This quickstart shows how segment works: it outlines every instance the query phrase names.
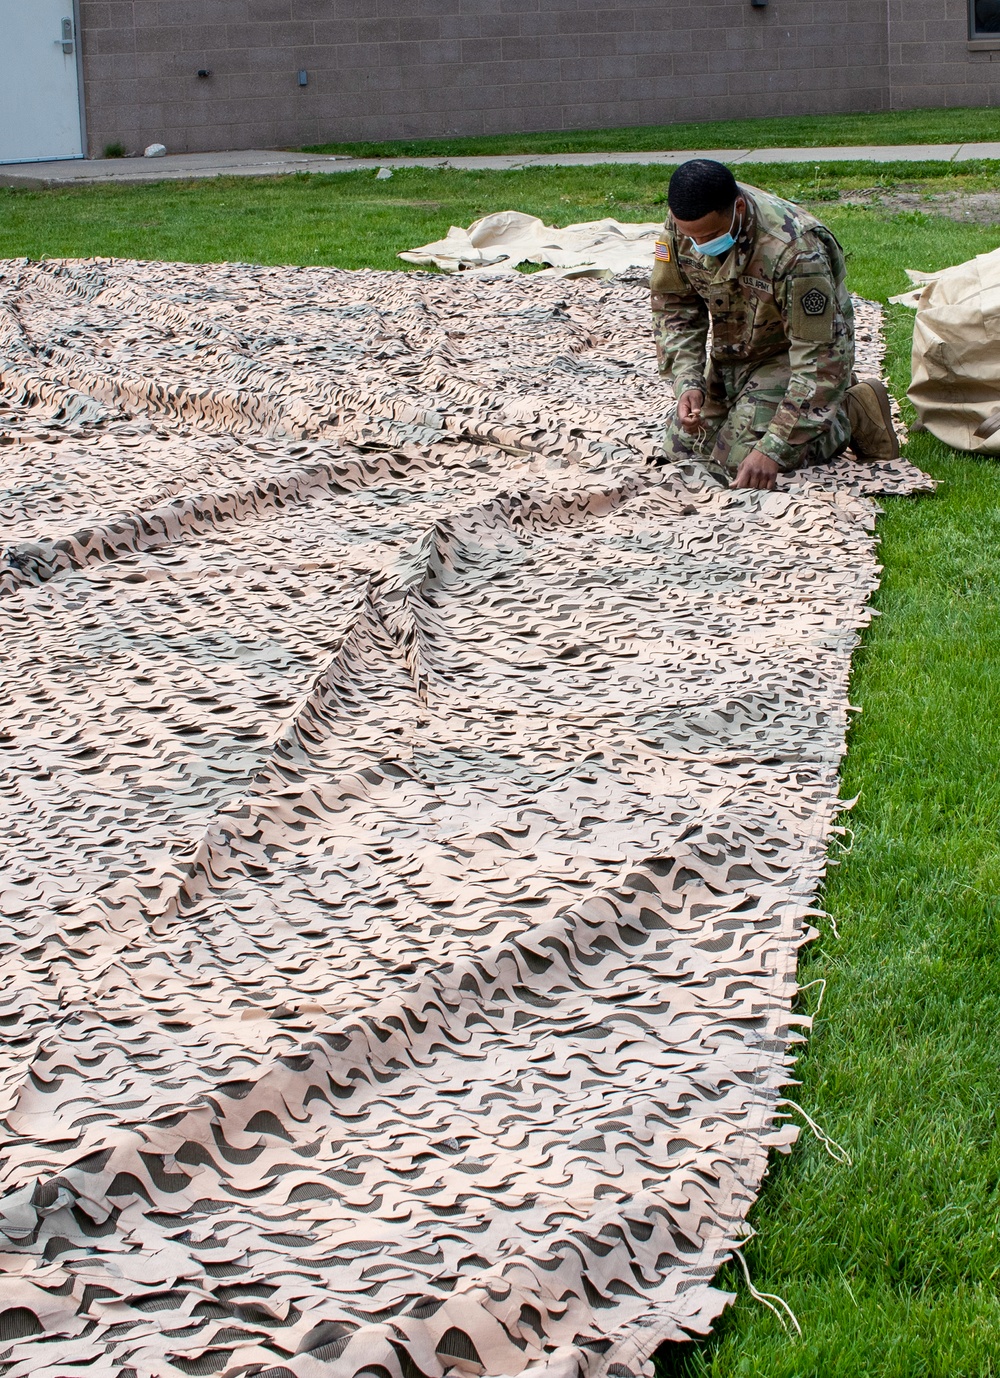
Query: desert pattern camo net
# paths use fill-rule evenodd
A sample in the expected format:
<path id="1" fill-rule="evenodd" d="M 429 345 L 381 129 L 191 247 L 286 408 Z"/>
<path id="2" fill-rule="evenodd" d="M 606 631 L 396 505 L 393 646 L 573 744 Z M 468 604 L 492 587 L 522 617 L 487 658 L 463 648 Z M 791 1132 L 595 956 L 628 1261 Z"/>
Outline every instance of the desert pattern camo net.
<path id="1" fill-rule="evenodd" d="M 659 1342 L 706 1333 L 727 1298 L 710 1284 L 759 1190 L 769 1149 L 795 1140 L 778 1100 L 791 1075 L 796 967 L 836 805 L 850 654 L 876 579 L 870 493 L 926 490 L 926 479 L 902 461 L 878 474 L 843 459 L 773 494 L 736 493 L 649 463 L 670 397 L 655 371 L 643 283 L 449 279 L 420 274 L 70 261 L 0 265 L 2 810 L 6 860 L 0 883 L 2 1085 L 0 1368 L 12 1377 L 199 1374 L 391 1378 L 544 1373 L 549 1378 L 641 1373 Z M 859 303 L 864 363 L 879 363 L 879 311 Z"/>

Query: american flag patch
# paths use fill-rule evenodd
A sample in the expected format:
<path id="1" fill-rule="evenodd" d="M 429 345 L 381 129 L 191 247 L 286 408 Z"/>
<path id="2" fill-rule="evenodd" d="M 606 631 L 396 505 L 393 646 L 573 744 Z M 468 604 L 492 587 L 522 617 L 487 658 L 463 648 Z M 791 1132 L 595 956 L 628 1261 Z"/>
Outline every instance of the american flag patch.
<path id="1" fill-rule="evenodd" d="M 655 246 L 654 256 L 657 261 L 671 262 L 671 253 L 669 244 L 657 240 Z"/>

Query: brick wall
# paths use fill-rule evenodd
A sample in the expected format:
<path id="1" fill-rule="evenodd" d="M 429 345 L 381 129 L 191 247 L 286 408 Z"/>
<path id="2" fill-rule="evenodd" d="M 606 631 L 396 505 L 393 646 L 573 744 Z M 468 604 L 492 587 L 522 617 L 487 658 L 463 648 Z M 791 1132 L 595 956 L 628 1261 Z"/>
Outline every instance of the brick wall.
<path id="1" fill-rule="evenodd" d="M 891 109 L 909 109 L 925 107 L 988 106 L 1000 104 L 1000 35 L 991 41 L 969 42 L 969 0 L 889 0 L 889 101 Z M 1000 140 L 1000 119 L 996 137 Z"/>
<path id="2" fill-rule="evenodd" d="M 79 0 L 90 153 L 98 156 L 111 141 L 136 151 L 157 140 L 173 151 L 295 146 L 331 140 L 622 126 L 759 115 L 883 109 L 887 106 L 885 0 L 771 0 L 767 8 L 753 8 L 746 0 L 472 0 Z M 298 70 L 308 70 L 308 86 L 297 86 Z"/>

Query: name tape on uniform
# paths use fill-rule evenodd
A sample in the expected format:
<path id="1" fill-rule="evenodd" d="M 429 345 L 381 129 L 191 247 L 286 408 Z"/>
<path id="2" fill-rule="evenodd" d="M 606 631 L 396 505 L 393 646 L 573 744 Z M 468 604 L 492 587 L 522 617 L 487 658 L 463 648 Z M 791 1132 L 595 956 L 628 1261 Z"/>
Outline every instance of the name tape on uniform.
<path id="1" fill-rule="evenodd" d="M 764 294 L 773 295 L 773 284 L 767 280 L 749 275 L 743 275 L 740 280 L 742 285 L 748 286 Z"/>

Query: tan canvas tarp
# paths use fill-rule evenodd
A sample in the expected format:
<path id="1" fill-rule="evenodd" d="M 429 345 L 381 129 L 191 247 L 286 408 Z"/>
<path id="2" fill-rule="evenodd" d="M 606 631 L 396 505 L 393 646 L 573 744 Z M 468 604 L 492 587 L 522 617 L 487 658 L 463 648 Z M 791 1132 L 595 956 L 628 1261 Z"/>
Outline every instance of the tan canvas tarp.
<path id="1" fill-rule="evenodd" d="M 914 325 L 910 397 L 924 426 L 938 438 L 957 449 L 978 453 L 1000 453 L 1000 249 L 932 275 L 910 274 L 923 283 L 911 298 L 917 309 Z"/>
<path id="2" fill-rule="evenodd" d="M 5 848 L 0 883 L 0 1182 L 0 1359 L 9 1378 L 166 1378 L 177 1373 L 313 1378 L 638 1374 L 659 1342 L 706 1332 L 725 1301 L 711 1281 L 740 1234 L 774 1148 L 796 1137 L 780 1103 L 794 1054 L 796 970 L 836 805 L 850 655 L 877 577 L 869 492 L 927 487 L 905 462 L 874 472 L 842 460 L 771 494 L 735 493 L 646 465 L 669 401 L 654 365 L 642 285 L 97 261 L 0 264 L 0 464 L 5 545 L 0 574 L 0 807 Z M 877 311 L 860 303 L 868 368 L 877 362 Z"/>
<path id="3" fill-rule="evenodd" d="M 625 223 L 612 218 L 561 227 L 546 226 L 541 219 L 521 212 L 509 210 L 483 216 L 467 228 L 452 226 L 444 239 L 398 254 L 400 259 L 419 266 L 434 266 L 446 272 L 513 273 L 522 263 L 549 264 L 549 274 L 564 276 L 614 276 L 634 267 L 652 268 L 656 237 L 662 233 L 662 223 Z"/>

